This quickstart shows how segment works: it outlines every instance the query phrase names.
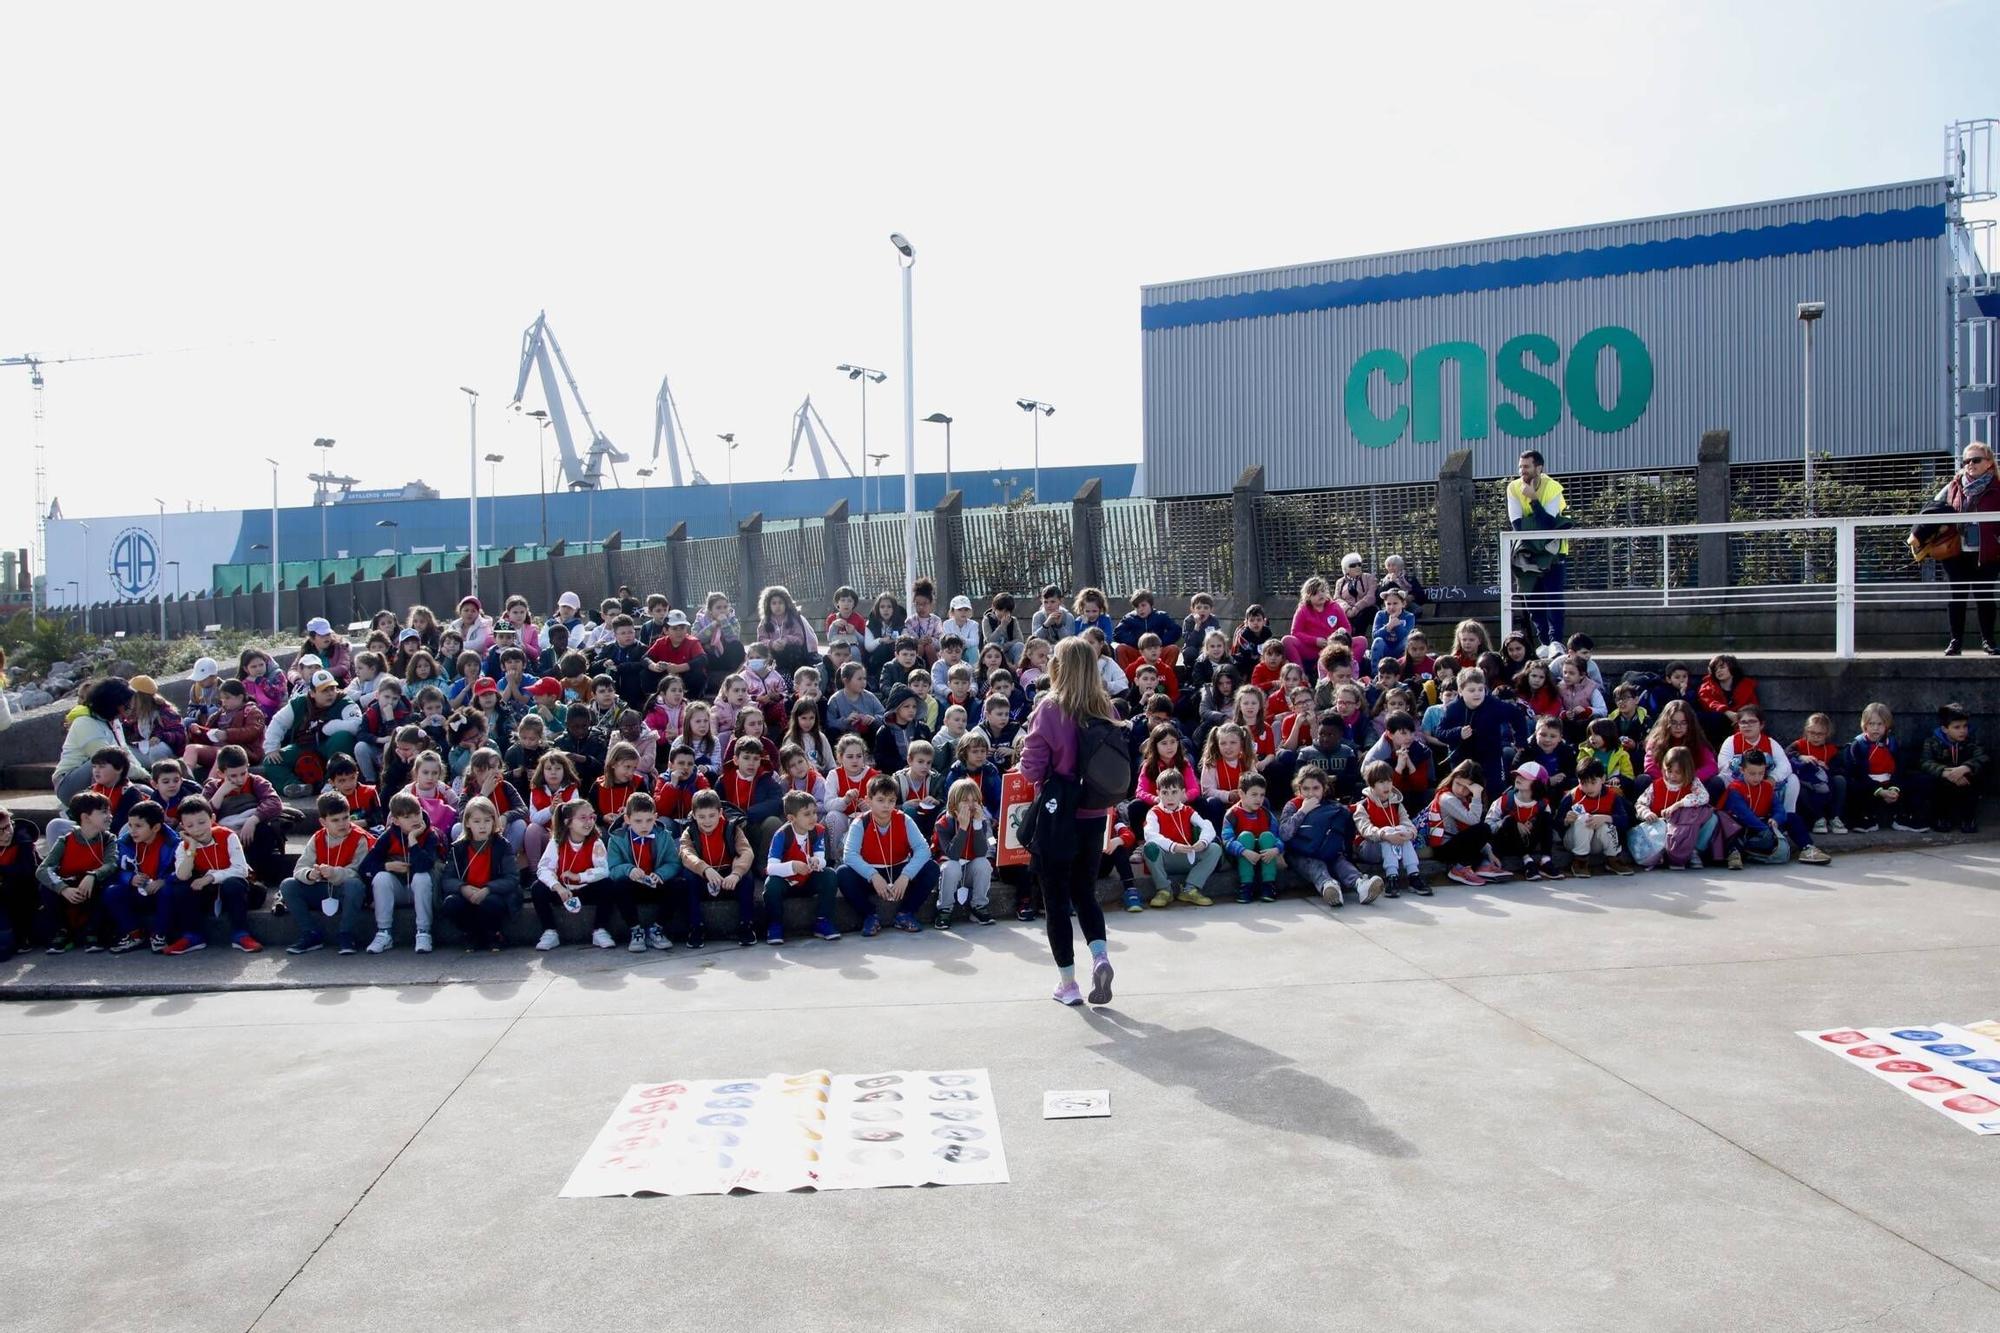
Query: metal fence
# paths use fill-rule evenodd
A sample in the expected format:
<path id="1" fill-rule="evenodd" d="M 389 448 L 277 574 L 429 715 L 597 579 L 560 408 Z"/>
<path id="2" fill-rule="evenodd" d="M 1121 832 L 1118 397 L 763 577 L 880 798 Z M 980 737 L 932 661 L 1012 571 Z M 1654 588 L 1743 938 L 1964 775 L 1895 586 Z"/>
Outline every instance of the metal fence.
<path id="1" fill-rule="evenodd" d="M 964 547 L 960 591 L 980 606 L 996 592 L 1036 593 L 1048 582 L 1067 587 L 1071 576 L 1071 558 L 1074 536 L 1070 504 L 1030 504 L 970 510 L 963 513 Z"/>
<path id="2" fill-rule="evenodd" d="M 1227 496 L 1169 500 L 1109 499 L 1093 514 L 1105 588 L 1117 597 L 1143 587 L 1167 594 L 1189 595 L 1200 590 L 1224 597 L 1234 592 L 1234 523 L 1232 502 Z"/>
<path id="3" fill-rule="evenodd" d="M 683 547 L 684 600 L 691 606 L 700 607 L 710 592 L 723 591 L 735 600 L 739 597 L 740 579 L 739 544 L 735 537 L 691 539 Z M 739 614 L 750 616 L 750 608 L 739 607 Z"/>
<path id="4" fill-rule="evenodd" d="M 1776 463 L 1733 465 L 1730 474 L 1730 514 L 1733 521 L 1768 523 L 1807 516 L 1842 517 L 1918 512 L 1949 480 L 1955 468 L 1951 452 L 1934 454 L 1815 460 L 1809 507 L 1803 460 Z M 1731 584 L 1787 582 L 1819 583 L 1832 582 L 1836 554 L 1832 529 L 1814 528 L 1735 532 L 1728 539 Z M 1871 525 L 1857 530 L 1855 556 L 1861 578 L 1872 581 L 1925 582 L 1935 578 L 1935 567 L 1913 563 L 1900 530 Z"/>
<path id="5" fill-rule="evenodd" d="M 1265 495 L 1256 501 L 1258 555 L 1265 582 L 1273 594 L 1295 592 L 1309 576 L 1338 577 L 1345 554 L 1359 552 L 1370 572 L 1379 571 L 1386 555 L 1401 554 L 1420 579 L 1435 583 L 1440 561 L 1436 483 L 1379 486 L 1345 491 L 1302 492 Z"/>
<path id="6" fill-rule="evenodd" d="M 1629 528 L 1692 523 L 1698 515 L 1694 469 L 1630 473 L 1560 475 L 1566 511 L 1576 528 Z M 1632 538 L 1572 546 L 1568 570 L 1571 582 L 1584 587 L 1659 587 L 1665 581 L 1686 582 L 1694 572 L 1697 544 L 1691 540 L 1673 540 L 1664 558 L 1659 540 Z M 1474 484 L 1474 528 L 1481 533 L 1507 529 L 1506 478 L 1480 480 Z M 1498 546 L 1489 539 L 1470 546 L 1470 578 L 1475 589 L 1499 583 Z"/>
<path id="7" fill-rule="evenodd" d="M 894 591 L 901 602 L 905 580 L 905 521 L 901 514 L 875 514 L 849 520 L 847 526 L 849 582 L 860 592 L 864 613 L 881 591 Z M 933 514 L 923 513 L 916 516 L 916 568 L 920 575 L 936 570 L 936 522 Z"/>

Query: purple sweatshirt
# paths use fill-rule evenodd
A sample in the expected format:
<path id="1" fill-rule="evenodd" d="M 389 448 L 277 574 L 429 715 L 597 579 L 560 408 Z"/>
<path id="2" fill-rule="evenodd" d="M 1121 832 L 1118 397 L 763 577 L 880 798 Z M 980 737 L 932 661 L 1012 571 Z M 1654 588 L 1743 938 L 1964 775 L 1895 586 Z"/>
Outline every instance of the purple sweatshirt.
<path id="1" fill-rule="evenodd" d="M 1022 745 L 1017 771 L 1038 787 L 1050 772 L 1074 775 L 1077 767 L 1079 729 L 1074 721 L 1056 705 L 1052 698 L 1046 697 L 1032 712 Z M 1099 818 L 1109 813 L 1104 809 L 1078 809 L 1075 816 L 1079 820 Z"/>

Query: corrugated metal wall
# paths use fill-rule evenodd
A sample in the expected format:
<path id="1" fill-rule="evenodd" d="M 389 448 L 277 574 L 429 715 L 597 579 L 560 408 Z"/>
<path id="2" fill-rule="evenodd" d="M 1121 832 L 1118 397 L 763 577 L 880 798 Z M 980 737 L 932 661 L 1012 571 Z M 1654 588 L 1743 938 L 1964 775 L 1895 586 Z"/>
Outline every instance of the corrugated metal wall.
<path id="1" fill-rule="evenodd" d="M 1434 476 L 1447 451 L 1470 446 L 1480 476 L 1510 473 L 1520 448 L 1539 447 L 1557 473 L 1691 466 L 1701 430 L 1727 427 L 1738 463 L 1785 459 L 1801 451 L 1802 352 L 1796 302 L 1823 299 L 1829 307 L 1815 337 L 1814 448 L 1837 455 L 1925 452 L 1948 445 L 1946 256 L 1940 219 L 1936 235 L 1882 243 L 1841 243 L 1798 253 L 1370 303 L 1146 329 L 1143 333 L 1146 489 L 1155 496 L 1225 492 L 1246 464 L 1263 463 L 1270 490 L 1416 481 Z M 1545 333 L 1567 351 L 1582 334 L 1608 324 L 1632 329 L 1645 341 L 1655 372 L 1651 402 L 1637 423 L 1612 435 L 1587 431 L 1567 408 L 1555 430 L 1530 440 L 1507 436 L 1490 424 L 1485 439 L 1461 439 L 1459 377 L 1448 367 L 1442 377 L 1442 439 L 1419 445 L 1412 430 L 1385 448 L 1362 446 L 1344 419 L 1343 394 L 1350 366 L 1372 348 L 1391 348 L 1406 358 L 1433 344 L 1464 339 L 1492 354 L 1518 333 Z M 1610 249 L 1695 237 L 1730 237 L 1752 249 L 1775 229 L 1852 218 L 1928 219 L 1945 201 L 1944 181 L 1922 182 L 1149 287 L 1141 294 L 1145 322 L 1172 322 L 1176 303 L 1428 272 L 1558 255 L 1601 261 Z M 1379 414 L 1409 401 L 1415 378 L 1394 390 L 1375 375 L 1369 400 Z M 1596 376 L 1602 402 L 1617 398 L 1617 364 L 1606 355 Z M 1489 361 L 1489 411 L 1515 399 L 1494 382 Z"/>

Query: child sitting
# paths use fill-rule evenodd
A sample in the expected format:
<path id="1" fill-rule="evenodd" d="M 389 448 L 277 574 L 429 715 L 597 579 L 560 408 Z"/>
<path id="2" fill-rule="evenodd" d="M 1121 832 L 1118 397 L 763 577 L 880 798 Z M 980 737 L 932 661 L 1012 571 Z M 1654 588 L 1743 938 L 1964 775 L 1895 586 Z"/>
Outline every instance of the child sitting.
<path id="1" fill-rule="evenodd" d="M 1755 857 L 1779 860 L 1780 836 L 1788 837 L 1803 864 L 1828 864 L 1830 857 L 1812 844 L 1808 828 L 1796 813 L 1784 810 L 1782 790 L 1770 780 L 1769 757 L 1762 749 L 1747 749 L 1737 764 L 1736 775 L 1724 791 L 1723 807 L 1737 827 L 1726 839 L 1728 870 L 1742 870 L 1746 851 Z M 1738 721 L 1740 727 L 1743 720 L 1740 709 Z"/>
<path id="2" fill-rule="evenodd" d="M 1557 818 L 1563 841 L 1572 856 L 1571 873 L 1579 878 L 1592 877 L 1592 854 L 1601 855 L 1604 865 L 1618 875 L 1630 875 L 1635 869 L 1624 851 L 1624 835 L 1630 823 L 1629 809 L 1616 786 L 1611 783 L 1603 763 L 1595 757 L 1580 762 L 1576 786 L 1561 803 Z"/>
<path id="3" fill-rule="evenodd" d="M 1670 870 L 1686 869 L 1695 864 L 1712 815 L 1708 791 L 1697 777 L 1693 752 L 1687 746 L 1673 746 L 1662 754 L 1658 774 L 1642 793 L 1635 810 L 1635 822 L 1643 824 L 1666 820 L 1670 826 L 1661 852 L 1638 862 L 1649 868 L 1663 864 Z"/>
<path id="4" fill-rule="evenodd" d="M 1383 735 L 1363 758 L 1364 782 L 1366 765 L 1378 762 L 1389 765 L 1395 787 L 1402 796 L 1405 809 L 1423 809 L 1429 805 L 1435 784 L 1435 763 L 1430 747 L 1418 738 L 1415 720 L 1408 712 L 1391 712 L 1383 721 Z"/>
<path id="5" fill-rule="evenodd" d="M 301 955 L 323 948 L 327 942 L 314 911 L 337 919 L 337 949 L 342 956 L 356 954 L 369 885 L 357 871 L 373 841 L 355 822 L 349 801 L 337 791 L 328 790 L 317 798 L 315 806 L 320 826 L 302 850 L 292 875 L 280 886 L 280 894 L 291 915 L 302 925 L 299 939 L 286 949 L 288 954 Z"/>
<path id="6" fill-rule="evenodd" d="M 1262 605 L 1254 603 L 1245 608 L 1242 621 L 1231 640 L 1231 652 L 1240 678 L 1250 675 L 1262 659 L 1262 646 L 1275 637 L 1266 610 Z M 1280 642 L 1280 656 L 1283 657 L 1283 646 Z"/>
<path id="7" fill-rule="evenodd" d="M 177 936 L 163 951 L 175 956 L 206 947 L 206 923 L 219 906 L 228 923 L 232 948 L 247 953 L 261 953 L 263 946 L 248 929 L 250 873 L 244 842 L 232 830 L 217 823 L 215 811 L 205 799 L 191 796 L 181 803 L 178 819 L 181 840 L 175 857 L 166 910 L 175 927 L 169 932 Z"/>
<path id="8" fill-rule="evenodd" d="M 906 765 L 894 774 L 901 809 L 915 820 L 926 838 L 930 839 L 940 815 L 945 810 L 948 785 L 943 774 L 936 769 L 934 748 L 928 740 L 914 740 L 909 745 Z"/>
<path id="9" fill-rule="evenodd" d="M 842 736 L 836 748 L 839 764 L 828 777 L 828 800 L 825 821 L 831 845 L 844 848 L 848 829 L 866 809 L 868 785 L 880 774 L 870 765 L 869 747 L 858 735 Z"/>
<path id="10" fill-rule="evenodd" d="M 1391 898 L 1400 897 L 1404 888 L 1421 880 L 1421 870 L 1416 844 L 1418 833 L 1397 782 L 1397 772 L 1389 763 L 1377 760 L 1366 764 L 1361 773 L 1366 792 L 1352 810 L 1361 841 L 1364 859 L 1379 859 L 1385 873 L 1384 895 Z"/>
<path id="11" fill-rule="evenodd" d="M 808 791 L 787 791 L 783 803 L 784 823 L 773 837 L 765 860 L 764 907 L 767 944 L 785 944 L 784 905 L 785 897 L 810 895 L 815 901 L 814 937 L 824 940 L 837 940 L 841 937 L 833 919 L 838 883 L 829 861 L 826 829 L 818 821 L 819 808 Z"/>
<path id="12" fill-rule="evenodd" d="M 848 826 L 837 880 L 842 894 L 863 916 L 862 935 L 873 938 L 882 929 L 871 893 L 890 905 L 895 929 L 908 933 L 922 932 L 915 912 L 934 892 L 940 872 L 914 820 L 899 810 L 894 779 L 877 774 L 869 779 L 866 790 L 867 807 Z"/>
<path id="13" fill-rule="evenodd" d="M 1296 770 L 1292 780 L 1295 794 L 1280 813 L 1278 830 L 1292 868 L 1331 908 L 1342 906 L 1344 893 L 1352 890 L 1363 904 L 1375 901 L 1383 891 L 1383 882 L 1376 876 L 1363 877 L 1350 859 L 1357 835 L 1349 806 L 1332 797 L 1326 772 L 1315 764 L 1305 764 Z M 1412 886 L 1420 893 L 1428 893 L 1420 878 Z"/>
<path id="14" fill-rule="evenodd" d="M 450 850 L 427 816 L 425 804 L 412 789 L 391 796 L 388 807 L 389 822 L 364 856 L 356 873 L 371 886 L 377 930 L 365 952 L 380 955 L 393 947 L 394 914 L 399 901 L 410 901 L 416 917 L 415 952 L 427 953 L 433 950 L 433 924 L 437 883 Z M 442 767 L 434 754 L 426 753 L 418 762 L 418 774 Z"/>
<path id="15" fill-rule="evenodd" d="M 659 902 L 654 923 L 642 930 L 635 915 L 628 915 L 628 952 L 667 951 L 673 947 L 664 923 L 675 906 L 686 906 L 691 920 L 701 909 L 689 894 L 694 882 L 682 874 L 677 831 L 661 816 L 652 797 L 642 790 L 628 796 L 617 829 L 605 837 L 607 884 L 616 885 L 623 880 L 635 908 L 642 891 Z"/>
<path id="16" fill-rule="evenodd" d="M 1930 779 L 1930 806 L 1939 832 L 1958 831 L 1968 834 L 1977 832 L 1976 811 L 1987 766 L 1987 754 L 1972 734 L 1970 713 L 1958 703 L 1947 703 L 1938 710 L 1939 726 L 1925 739 L 1919 767 Z"/>
<path id="17" fill-rule="evenodd" d="M 1611 718 L 1599 718 L 1590 723 L 1585 744 L 1576 751 L 1578 781 L 1584 767 L 1592 763 L 1599 765 L 1616 793 L 1630 800 L 1638 791 L 1639 783 L 1632 756 L 1633 752 L 1618 733 L 1617 725 Z"/>
<path id="18" fill-rule="evenodd" d="M 109 948 L 112 926 L 104 895 L 118 873 L 114 839 L 110 831 L 111 804 L 102 794 L 86 789 L 71 797 L 66 807 L 70 828 L 64 832 L 51 834 L 36 876 L 39 887 L 39 907 L 32 938 L 47 942 L 47 952 L 54 956 L 68 952 L 81 940 L 87 953 Z"/>
<path id="19" fill-rule="evenodd" d="M 1486 823 L 1493 832 L 1493 852 L 1502 855 L 1520 855 L 1525 880 L 1560 879 L 1563 875 L 1555 868 L 1552 856 L 1554 824 L 1545 773 L 1539 764 L 1530 760 L 1517 767 L 1513 785 L 1489 806 Z"/>
<path id="20" fill-rule="evenodd" d="M 1545 717 L 1538 719 L 1528 744 L 1518 757 L 1523 760 L 1532 760 L 1542 768 L 1544 784 L 1551 800 L 1559 799 L 1574 783 L 1574 773 L 1578 763 L 1577 753 L 1568 740 L 1565 725 L 1554 718 Z"/>
<path id="21" fill-rule="evenodd" d="M 966 906 L 971 919 L 980 925 L 993 923 L 988 907 L 993 868 L 994 822 L 986 810 L 978 783 L 963 778 L 949 789 L 945 812 L 935 820 L 934 842 L 939 872 L 934 924 L 940 929 L 949 929 L 956 906 Z"/>
<path id="22" fill-rule="evenodd" d="M 1210 906 L 1213 900 L 1203 893 L 1203 887 L 1222 856 L 1213 827 L 1188 803 L 1185 778 L 1176 767 L 1161 771 L 1154 783 L 1154 804 L 1145 817 L 1145 854 L 1156 890 L 1150 906 L 1162 910 L 1175 901 L 1196 906 Z M 1177 875 L 1183 882 L 1177 892 L 1172 882 Z"/>
<path id="23" fill-rule="evenodd" d="M 1893 713 L 1884 703 L 1870 702 L 1861 713 L 1861 730 L 1848 747 L 1845 758 L 1850 780 L 1848 825 L 1859 832 L 1885 825 L 1900 831 L 1924 831 L 1920 815 L 1910 812 L 1911 806 L 1921 806 L 1920 799 L 1905 803 L 1906 795 L 1916 795 L 1904 769 L 1902 749 L 1893 732 Z"/>
<path id="24" fill-rule="evenodd" d="M 1448 867 L 1447 878 L 1466 887 L 1483 887 L 1487 882 L 1511 878 L 1491 848 L 1492 832 L 1485 819 L 1487 811 L 1484 799 L 1484 771 L 1476 761 L 1463 760 L 1456 764 L 1434 798 L 1429 814 L 1429 842 L 1436 858 Z M 1420 877 L 1413 886 L 1420 895 L 1429 896 L 1429 890 Z"/>
<path id="25" fill-rule="evenodd" d="M 1844 752 L 1832 739 L 1833 720 L 1823 712 L 1808 716 L 1802 735 L 1789 748 L 1790 761 L 1799 785 L 1797 809 L 1815 834 L 1845 834 L 1850 831 L 1844 821 L 1848 789 Z"/>
<path id="26" fill-rule="evenodd" d="M 567 912 L 579 913 L 586 904 L 594 907 L 593 947 L 610 950 L 616 944 L 608 928 L 615 910 L 634 932 L 640 928 L 629 879 L 615 882 L 608 880 L 608 851 L 597 829 L 597 812 L 588 801 L 571 800 L 556 808 L 554 822 L 559 834 L 551 838 L 541 857 L 530 899 L 542 930 L 535 947 L 539 951 L 555 950 L 560 942 L 554 913 L 558 902 Z"/>
<path id="27" fill-rule="evenodd" d="M 182 756 L 191 774 L 200 774 L 213 764 L 220 747 L 233 744 L 243 747 L 252 765 L 262 762 L 263 740 L 269 720 L 263 710 L 249 698 L 248 692 L 240 680 L 228 680 L 220 683 L 217 690 L 217 704 L 200 723 L 190 723 L 187 732 L 189 743 Z"/>
<path id="28" fill-rule="evenodd" d="M 155 952 L 163 951 L 171 936 L 168 889 L 178 848 L 178 836 L 167 824 L 168 816 L 158 803 L 144 800 L 132 808 L 116 845 L 117 874 L 105 889 L 104 900 L 117 932 L 109 951 L 115 954 L 133 951 L 150 943 Z"/>
<path id="29" fill-rule="evenodd" d="M 467 800 L 461 813 L 459 832 L 440 867 L 444 881 L 439 912 L 463 934 L 468 952 L 498 952 L 504 941 L 505 923 L 519 907 L 519 879 L 512 847 L 501 831 L 501 814 L 487 798 L 476 795 Z M 497 769 L 500 757 L 492 754 Z"/>
<path id="30" fill-rule="evenodd" d="M 1273 902 L 1277 899 L 1278 874 L 1283 864 L 1282 845 L 1272 811 L 1267 807 L 1268 783 L 1262 775 L 1251 771 L 1239 777 L 1237 798 L 1222 819 L 1222 842 L 1235 864 L 1239 884 L 1238 903 L 1252 902 L 1253 886 L 1260 901 Z"/>

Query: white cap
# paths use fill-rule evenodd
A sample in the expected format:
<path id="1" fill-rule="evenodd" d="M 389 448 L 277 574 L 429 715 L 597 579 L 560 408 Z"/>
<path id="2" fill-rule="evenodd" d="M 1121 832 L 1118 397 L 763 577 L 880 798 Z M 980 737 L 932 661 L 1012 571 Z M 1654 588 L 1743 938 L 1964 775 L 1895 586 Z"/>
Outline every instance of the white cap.
<path id="1" fill-rule="evenodd" d="M 1542 766 L 1536 762 L 1530 761 L 1520 764 L 1515 771 L 1516 776 L 1525 776 L 1534 781 L 1545 781 L 1546 773 Z"/>
<path id="2" fill-rule="evenodd" d="M 969 611 L 973 609 L 973 605 L 969 597 L 964 595 L 958 595 L 952 599 L 948 608 L 952 610 L 964 609 Z"/>
<path id="3" fill-rule="evenodd" d="M 677 608 L 669 611 L 665 624 L 670 627 L 677 626 L 685 627 L 691 625 L 684 611 Z"/>
<path id="4" fill-rule="evenodd" d="M 323 667 L 325 662 L 316 654 L 308 653 L 300 655 L 294 664 L 295 668 L 302 670 Z"/>
<path id="5" fill-rule="evenodd" d="M 213 678 L 220 674 L 220 665 L 211 657 L 201 657 L 191 667 L 190 677 L 193 682 L 200 682 Z"/>
<path id="6" fill-rule="evenodd" d="M 573 591 L 566 591 L 559 597 L 558 606 L 574 609 L 580 609 L 580 597 Z"/>
<path id="7" fill-rule="evenodd" d="M 331 672 L 322 669 L 314 672 L 310 679 L 311 689 L 316 690 L 327 687 L 338 687 L 338 680 Z"/>
<path id="8" fill-rule="evenodd" d="M 305 632 L 309 635 L 333 634 L 333 629 L 329 621 L 323 617 L 315 617 L 308 621 L 305 627 Z"/>

